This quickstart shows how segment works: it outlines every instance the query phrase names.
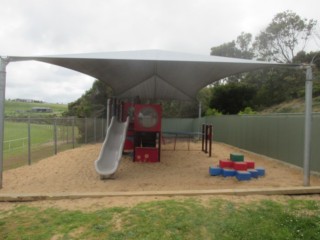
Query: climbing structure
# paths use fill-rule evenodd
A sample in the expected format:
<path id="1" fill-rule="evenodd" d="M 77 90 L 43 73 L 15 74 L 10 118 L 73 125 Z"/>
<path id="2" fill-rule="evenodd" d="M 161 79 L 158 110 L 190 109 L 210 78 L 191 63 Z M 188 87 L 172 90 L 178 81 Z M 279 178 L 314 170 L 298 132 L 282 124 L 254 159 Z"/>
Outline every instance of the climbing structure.
<path id="1" fill-rule="evenodd" d="M 161 134 L 161 127 L 162 109 L 161 105 L 157 104 L 143 104 L 123 103 L 122 112 L 122 119 L 124 120 L 128 116 L 130 117 L 130 121 L 124 147 L 124 151 L 129 151 L 133 152 L 133 161 L 138 162 L 160 162 L 161 140 L 160 142 Z"/>

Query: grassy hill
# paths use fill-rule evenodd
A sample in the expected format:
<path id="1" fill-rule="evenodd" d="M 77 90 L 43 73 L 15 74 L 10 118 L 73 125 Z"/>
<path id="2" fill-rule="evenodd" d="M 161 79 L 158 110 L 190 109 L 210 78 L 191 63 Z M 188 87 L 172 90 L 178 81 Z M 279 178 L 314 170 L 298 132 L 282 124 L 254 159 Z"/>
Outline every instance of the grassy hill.
<path id="1" fill-rule="evenodd" d="M 298 98 L 300 99 L 295 99 L 290 101 L 284 102 L 280 104 L 272 106 L 260 112 L 261 113 L 265 114 L 268 113 L 304 113 L 305 109 L 305 99 L 303 98 Z M 313 98 L 313 112 L 320 112 L 320 96 Z"/>
<path id="2" fill-rule="evenodd" d="M 27 102 L 9 101 L 6 100 L 5 105 L 5 116 L 8 117 L 25 117 L 30 115 L 31 116 L 37 116 L 41 117 L 41 116 L 45 117 L 52 116 L 57 116 L 57 117 L 61 116 L 63 112 L 67 111 L 67 106 L 66 104 L 62 104 L 42 103 L 31 103 Z M 33 107 L 42 107 L 51 108 L 53 112 L 47 113 L 39 113 L 31 112 L 31 111 Z"/>

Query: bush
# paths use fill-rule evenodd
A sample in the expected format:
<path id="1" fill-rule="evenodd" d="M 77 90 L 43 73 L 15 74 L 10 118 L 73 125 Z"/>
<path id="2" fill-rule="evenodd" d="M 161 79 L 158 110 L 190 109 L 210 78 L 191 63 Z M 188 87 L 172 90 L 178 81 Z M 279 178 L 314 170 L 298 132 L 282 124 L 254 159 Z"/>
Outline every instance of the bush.
<path id="1" fill-rule="evenodd" d="M 218 109 L 212 108 L 213 109 L 209 108 L 208 108 L 205 114 L 205 116 L 215 116 L 222 115 L 222 113 L 217 110 Z"/>
<path id="2" fill-rule="evenodd" d="M 239 112 L 238 115 L 250 115 L 257 114 L 257 112 L 256 112 L 250 107 L 246 107 L 244 110 Z"/>

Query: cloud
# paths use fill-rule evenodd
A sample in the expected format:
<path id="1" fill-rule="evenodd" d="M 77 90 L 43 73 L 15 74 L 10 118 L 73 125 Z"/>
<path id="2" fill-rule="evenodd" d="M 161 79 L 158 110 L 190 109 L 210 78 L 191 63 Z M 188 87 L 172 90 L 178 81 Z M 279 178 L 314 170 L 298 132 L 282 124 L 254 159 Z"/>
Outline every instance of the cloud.
<path id="1" fill-rule="evenodd" d="M 0 55 L 41 55 L 109 51 L 152 49 L 159 49 L 204 54 L 210 54 L 210 48 L 234 40 L 242 31 L 249 32 L 255 35 L 269 24 L 276 13 L 291 9 L 302 17 L 318 19 L 318 11 L 320 4 L 318 0 L 308 0 L 304 1 L 292 0 L 271 0 L 262 2 L 253 0 L 217 0 L 213 1 L 207 0 L 91 0 L 54 0 L 1 0 Z M 27 63 L 10 63 L 7 69 L 8 74 L 7 97 L 14 98 L 20 97 L 29 98 L 37 97 L 42 100 L 53 102 L 68 102 L 76 100 L 90 87 L 93 79 L 78 73 L 48 65 L 33 62 Z"/>
<path id="2" fill-rule="evenodd" d="M 32 99 L 55 103 L 67 103 L 75 100 L 84 94 L 85 90 L 90 88 L 94 80 L 93 78 L 74 71 L 43 63 L 33 62 L 19 62 L 15 63 L 10 63 L 7 68 L 8 76 L 7 75 L 6 97 L 7 99 L 22 98 Z"/>

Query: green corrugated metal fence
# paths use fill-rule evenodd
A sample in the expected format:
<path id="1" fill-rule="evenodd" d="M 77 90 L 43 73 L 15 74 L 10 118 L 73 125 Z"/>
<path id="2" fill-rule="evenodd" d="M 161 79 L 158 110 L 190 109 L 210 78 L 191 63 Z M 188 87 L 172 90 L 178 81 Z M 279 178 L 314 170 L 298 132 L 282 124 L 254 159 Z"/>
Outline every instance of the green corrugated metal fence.
<path id="1" fill-rule="evenodd" d="M 214 140 L 232 145 L 247 150 L 274 158 L 302 167 L 303 163 L 304 133 L 304 114 L 275 114 L 273 115 L 259 115 L 215 116 L 198 119 L 164 119 L 163 129 L 170 129 L 172 131 L 178 131 L 183 128 L 183 131 L 198 132 L 201 128 L 201 123 L 213 124 Z M 311 160 L 310 165 L 312 171 L 320 172 L 320 114 L 313 114 L 313 121 L 312 144 Z M 191 126 L 192 121 L 193 125 Z"/>

